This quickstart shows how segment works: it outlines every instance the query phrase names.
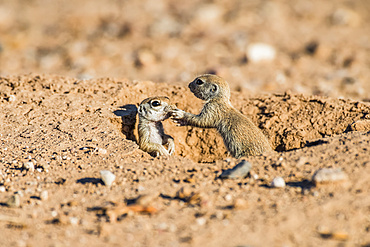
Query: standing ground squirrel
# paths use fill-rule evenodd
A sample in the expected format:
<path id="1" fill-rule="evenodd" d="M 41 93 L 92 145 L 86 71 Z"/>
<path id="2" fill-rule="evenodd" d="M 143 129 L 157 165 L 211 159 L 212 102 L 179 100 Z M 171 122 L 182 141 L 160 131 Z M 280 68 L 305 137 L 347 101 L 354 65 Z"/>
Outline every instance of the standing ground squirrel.
<path id="1" fill-rule="evenodd" d="M 163 124 L 160 122 L 170 117 L 170 111 L 177 108 L 171 104 L 169 98 L 164 96 L 158 96 L 145 99 L 140 104 L 138 109 L 139 117 L 138 131 L 139 141 L 139 147 L 144 151 L 150 154 L 155 157 L 162 155 L 168 156 L 173 154 L 175 150 L 174 139 L 170 136 L 165 134 L 164 131 Z M 163 146 L 168 144 L 168 150 Z"/>
<path id="2" fill-rule="evenodd" d="M 189 84 L 190 91 L 197 97 L 206 102 L 201 111 L 200 114 L 196 115 L 177 109 L 171 111 L 174 121 L 183 126 L 187 125 L 204 128 L 216 128 L 222 137 L 225 145 L 230 153 L 237 158 L 244 156 L 251 156 L 261 154 L 272 149 L 269 142 L 260 129 L 254 125 L 252 121 L 234 108 L 230 102 L 230 89 L 228 83 L 222 78 L 218 76 L 206 74 L 198 77 Z"/>

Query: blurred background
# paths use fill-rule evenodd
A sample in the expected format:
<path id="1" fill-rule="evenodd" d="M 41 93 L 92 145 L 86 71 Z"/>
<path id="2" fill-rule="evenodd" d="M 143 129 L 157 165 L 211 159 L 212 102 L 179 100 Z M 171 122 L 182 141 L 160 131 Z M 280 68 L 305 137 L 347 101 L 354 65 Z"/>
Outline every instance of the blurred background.
<path id="1" fill-rule="evenodd" d="M 0 0 L 0 76 L 30 73 L 43 73 L 63 75 L 84 79 L 103 77 L 126 78 L 132 80 L 147 80 L 182 85 L 187 85 L 196 75 L 204 73 L 215 73 L 226 78 L 229 82 L 233 90 L 243 91 L 250 95 L 268 92 L 283 92 L 287 90 L 298 93 L 324 95 L 370 101 L 370 0 L 278 0 L 274 1 L 258 0 L 210 0 L 206 1 L 148 0 L 137 1 L 121 0 Z"/>

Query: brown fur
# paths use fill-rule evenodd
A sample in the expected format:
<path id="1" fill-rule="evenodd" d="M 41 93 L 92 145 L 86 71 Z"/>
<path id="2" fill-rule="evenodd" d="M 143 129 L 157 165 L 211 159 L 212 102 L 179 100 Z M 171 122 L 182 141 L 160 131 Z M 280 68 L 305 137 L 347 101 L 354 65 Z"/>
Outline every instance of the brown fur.
<path id="1" fill-rule="evenodd" d="M 172 111 L 172 117 L 181 125 L 187 125 L 204 128 L 216 128 L 222 137 L 225 145 L 230 153 L 237 158 L 244 156 L 252 156 L 261 154 L 272 149 L 269 142 L 260 129 L 247 117 L 242 114 L 233 107 L 230 102 L 230 89 L 228 83 L 222 78 L 218 76 L 206 74 L 198 77 L 188 85 L 190 89 L 196 97 L 206 101 L 200 113 L 196 115 L 182 111 L 177 109 Z"/>
<path id="2" fill-rule="evenodd" d="M 138 110 L 139 116 L 138 132 L 139 140 L 139 147 L 144 151 L 150 154 L 155 157 L 162 155 L 168 156 L 174 154 L 175 148 L 174 141 L 172 137 L 164 133 L 162 121 L 170 117 L 170 110 L 177 109 L 171 103 L 168 97 L 160 96 L 145 99 L 141 103 Z M 167 150 L 164 145 L 169 145 Z M 158 106 L 154 104 L 159 104 Z"/>

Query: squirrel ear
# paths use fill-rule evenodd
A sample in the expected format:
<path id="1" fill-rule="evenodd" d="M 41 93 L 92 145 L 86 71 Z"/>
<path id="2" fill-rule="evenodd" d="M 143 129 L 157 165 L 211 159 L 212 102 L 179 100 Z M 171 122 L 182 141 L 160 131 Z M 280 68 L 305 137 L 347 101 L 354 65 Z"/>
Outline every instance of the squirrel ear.
<path id="1" fill-rule="evenodd" d="M 216 93 L 218 89 L 218 86 L 215 84 L 213 84 L 211 88 L 211 92 L 214 93 Z"/>

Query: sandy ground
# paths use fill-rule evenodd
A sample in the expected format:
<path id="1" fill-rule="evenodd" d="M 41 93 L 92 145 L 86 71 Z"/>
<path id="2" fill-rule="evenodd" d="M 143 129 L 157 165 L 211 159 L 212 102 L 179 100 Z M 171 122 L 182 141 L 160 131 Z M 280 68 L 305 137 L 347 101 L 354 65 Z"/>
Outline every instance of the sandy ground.
<path id="1" fill-rule="evenodd" d="M 76 1 L 72 4 L 65 1 L 0 1 L 0 228 L 0 246 L 360 246 L 370 246 L 370 55 L 370 5 L 365 1 L 204 1 L 156 1 Z M 232 104 L 256 123 L 268 137 L 275 151 L 266 155 L 244 158 L 253 166 L 249 176 L 238 179 L 219 179 L 220 174 L 240 161 L 229 156 L 220 137 L 214 130 L 177 126 L 169 120 L 164 121 L 165 131 L 175 139 L 176 151 L 174 156 L 154 158 L 139 149 L 137 143 L 137 106 L 145 98 L 157 95 L 166 95 L 181 109 L 194 113 L 200 112 L 203 103 L 194 97 L 186 86 L 195 76 L 206 72 L 219 74 L 228 80 L 232 89 Z M 261 63 L 253 60 L 247 50 L 254 41 L 269 44 L 276 52 L 275 58 Z M 315 184 L 311 177 L 321 168 L 340 168 L 345 180 Z M 109 170 L 117 176 L 111 187 L 105 186 L 100 177 L 101 170 Z M 283 177 L 287 186 L 273 189 L 271 183 L 275 177 Z"/>

